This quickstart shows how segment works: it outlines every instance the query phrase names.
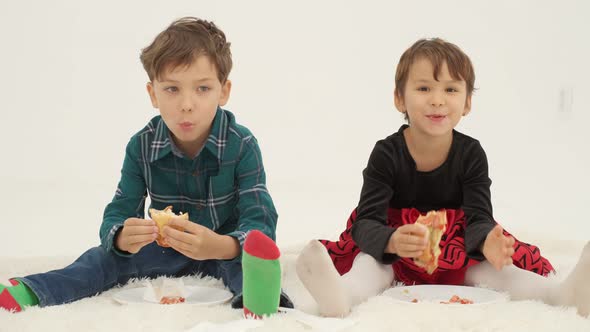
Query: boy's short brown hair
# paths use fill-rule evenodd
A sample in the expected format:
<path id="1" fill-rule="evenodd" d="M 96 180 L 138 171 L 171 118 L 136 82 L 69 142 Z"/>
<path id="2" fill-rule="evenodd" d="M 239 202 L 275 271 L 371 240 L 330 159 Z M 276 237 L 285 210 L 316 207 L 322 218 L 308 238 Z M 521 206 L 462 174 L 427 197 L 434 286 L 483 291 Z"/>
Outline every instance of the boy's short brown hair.
<path id="1" fill-rule="evenodd" d="M 167 67 L 187 66 L 191 64 L 197 56 L 204 55 L 208 56 L 216 68 L 219 81 L 224 85 L 232 68 L 232 60 L 230 48 L 230 43 L 226 41 L 225 34 L 212 22 L 192 17 L 184 17 L 175 21 L 163 31 L 159 33 L 151 44 L 142 50 L 140 59 L 151 81 L 158 79 Z"/>
<path id="2" fill-rule="evenodd" d="M 434 38 L 430 39 L 421 39 L 416 42 L 408 49 L 403 53 L 397 67 L 395 79 L 395 92 L 398 97 L 403 98 L 410 68 L 413 63 L 419 58 L 426 58 L 431 62 L 434 68 L 434 78 L 438 81 L 438 75 L 442 67 L 443 63 L 447 63 L 449 72 L 452 78 L 456 80 L 463 80 L 466 82 L 467 96 L 471 96 L 474 90 L 475 73 L 470 59 L 460 48 L 453 44 L 445 41 L 439 38 Z"/>

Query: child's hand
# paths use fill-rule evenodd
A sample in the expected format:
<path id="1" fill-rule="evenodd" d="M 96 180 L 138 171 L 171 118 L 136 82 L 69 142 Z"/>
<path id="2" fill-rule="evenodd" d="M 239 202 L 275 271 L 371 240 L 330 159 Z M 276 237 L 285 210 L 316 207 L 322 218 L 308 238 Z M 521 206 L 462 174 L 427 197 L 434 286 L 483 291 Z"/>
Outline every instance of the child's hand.
<path id="1" fill-rule="evenodd" d="M 132 253 L 137 253 L 141 248 L 155 240 L 158 234 L 158 229 L 153 220 L 149 220 L 136 218 L 128 218 L 124 223 L 122 230 L 118 235 L 115 241 L 115 246 L 120 250 Z"/>
<path id="2" fill-rule="evenodd" d="M 218 234 L 208 228 L 185 219 L 177 218 L 173 218 L 168 225 L 164 227 L 164 233 L 166 242 L 174 249 L 186 256 L 196 260 L 217 259 L 230 259 L 236 257 L 239 253 L 240 248 L 237 240 L 228 236 Z M 186 231 L 184 232 L 180 231 L 168 226 L 178 226 Z"/>
<path id="3" fill-rule="evenodd" d="M 396 254 L 401 257 L 414 258 L 420 256 L 426 248 L 428 243 L 428 231 L 427 227 L 421 224 L 406 224 L 396 229 L 396 230 L 391 236 L 385 250 L 386 253 L 391 253 Z"/>
<path id="4" fill-rule="evenodd" d="M 504 235 L 502 227 L 498 224 L 487 236 L 482 248 L 482 252 L 485 257 L 497 270 L 501 270 L 505 266 L 513 264 L 512 257 L 514 253 L 514 248 L 513 248 L 515 241 L 513 237 Z"/>

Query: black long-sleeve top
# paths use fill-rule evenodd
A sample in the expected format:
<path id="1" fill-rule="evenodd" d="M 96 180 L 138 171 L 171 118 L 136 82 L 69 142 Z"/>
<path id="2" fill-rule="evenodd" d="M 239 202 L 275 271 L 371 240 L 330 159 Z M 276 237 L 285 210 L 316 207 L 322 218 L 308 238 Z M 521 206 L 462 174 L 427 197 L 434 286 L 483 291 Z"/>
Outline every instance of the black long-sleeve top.
<path id="1" fill-rule="evenodd" d="M 466 217 L 465 246 L 469 257 L 480 260 L 484 258 L 479 249 L 488 234 L 496 224 L 493 218 L 490 189 L 491 181 L 488 175 L 488 167 L 487 158 L 483 149 L 477 140 L 454 130 L 451 147 L 446 161 L 440 167 L 428 172 L 419 172 L 404 140 L 403 131 L 409 126 L 403 125 L 397 132 L 376 143 L 363 174 L 364 181 L 357 210 L 357 218 L 352 227 L 352 237 L 360 249 L 384 264 L 390 264 L 399 258 L 396 254 L 383 253 L 395 228 L 386 225 L 387 208 L 415 208 L 422 212 L 444 208 L 463 209 Z"/>

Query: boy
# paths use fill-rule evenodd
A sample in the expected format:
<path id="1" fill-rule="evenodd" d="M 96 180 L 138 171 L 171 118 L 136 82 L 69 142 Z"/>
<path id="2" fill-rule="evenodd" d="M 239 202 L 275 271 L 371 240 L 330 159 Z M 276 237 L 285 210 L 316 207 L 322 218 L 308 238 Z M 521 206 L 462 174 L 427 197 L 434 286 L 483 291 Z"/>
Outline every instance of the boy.
<path id="1" fill-rule="evenodd" d="M 258 230 L 275 240 L 277 213 L 265 184 L 265 173 L 258 144 L 248 129 L 236 123 L 233 113 L 219 108 L 227 103 L 232 88 L 228 77 L 232 64 L 230 45 L 222 31 L 211 22 L 190 17 L 176 20 L 142 51 L 140 58 L 149 78 L 147 88 L 152 104 L 160 113 L 128 142 L 120 181 L 112 202 L 106 206 L 100 232 L 101 246 L 88 250 L 67 268 L 11 280 L 12 286 L 0 285 L 0 307 L 9 310 L 20 311 L 28 305 L 48 306 L 66 303 L 96 294 L 135 278 L 200 274 L 220 278 L 233 294 L 232 308 L 242 308 L 242 281 L 241 248 L 248 232 Z M 151 199 L 151 207 L 160 210 L 172 205 L 174 212 L 187 212 L 191 221 L 175 217 L 169 225 L 186 230 L 163 227 L 164 239 L 172 248 L 159 247 L 154 241 L 159 233 L 153 220 L 144 219 L 145 201 L 148 193 Z M 282 292 L 280 306 L 292 308 L 291 300 Z"/>

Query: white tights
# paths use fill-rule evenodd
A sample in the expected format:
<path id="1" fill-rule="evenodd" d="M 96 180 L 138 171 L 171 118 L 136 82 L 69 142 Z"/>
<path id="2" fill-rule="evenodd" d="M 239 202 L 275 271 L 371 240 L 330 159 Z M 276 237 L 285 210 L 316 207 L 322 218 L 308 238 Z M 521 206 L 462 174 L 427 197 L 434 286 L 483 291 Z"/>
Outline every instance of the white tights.
<path id="1" fill-rule="evenodd" d="M 390 265 L 382 265 L 369 255 L 361 252 L 357 255 L 349 272 L 341 276 L 337 273 L 325 248 L 317 241 L 312 241 L 304 249 L 298 259 L 296 268 L 299 277 L 314 298 L 318 303 L 321 314 L 329 316 L 342 316 L 347 314 L 351 306 L 361 303 L 370 297 L 375 296 L 391 286 L 394 279 L 393 271 Z M 465 279 L 465 284 L 471 286 L 482 285 L 500 291 L 508 293 L 513 300 L 538 300 L 551 305 L 561 305 L 576 306 L 580 315 L 587 316 L 590 309 L 590 287 L 587 281 L 590 277 L 590 241 L 585 247 L 578 263 L 567 279 L 562 282 L 558 282 L 551 276 L 547 278 L 526 270 L 520 269 L 513 265 L 505 267 L 499 271 L 486 261 L 468 268 Z M 337 297 L 332 294 L 342 294 Z"/>

